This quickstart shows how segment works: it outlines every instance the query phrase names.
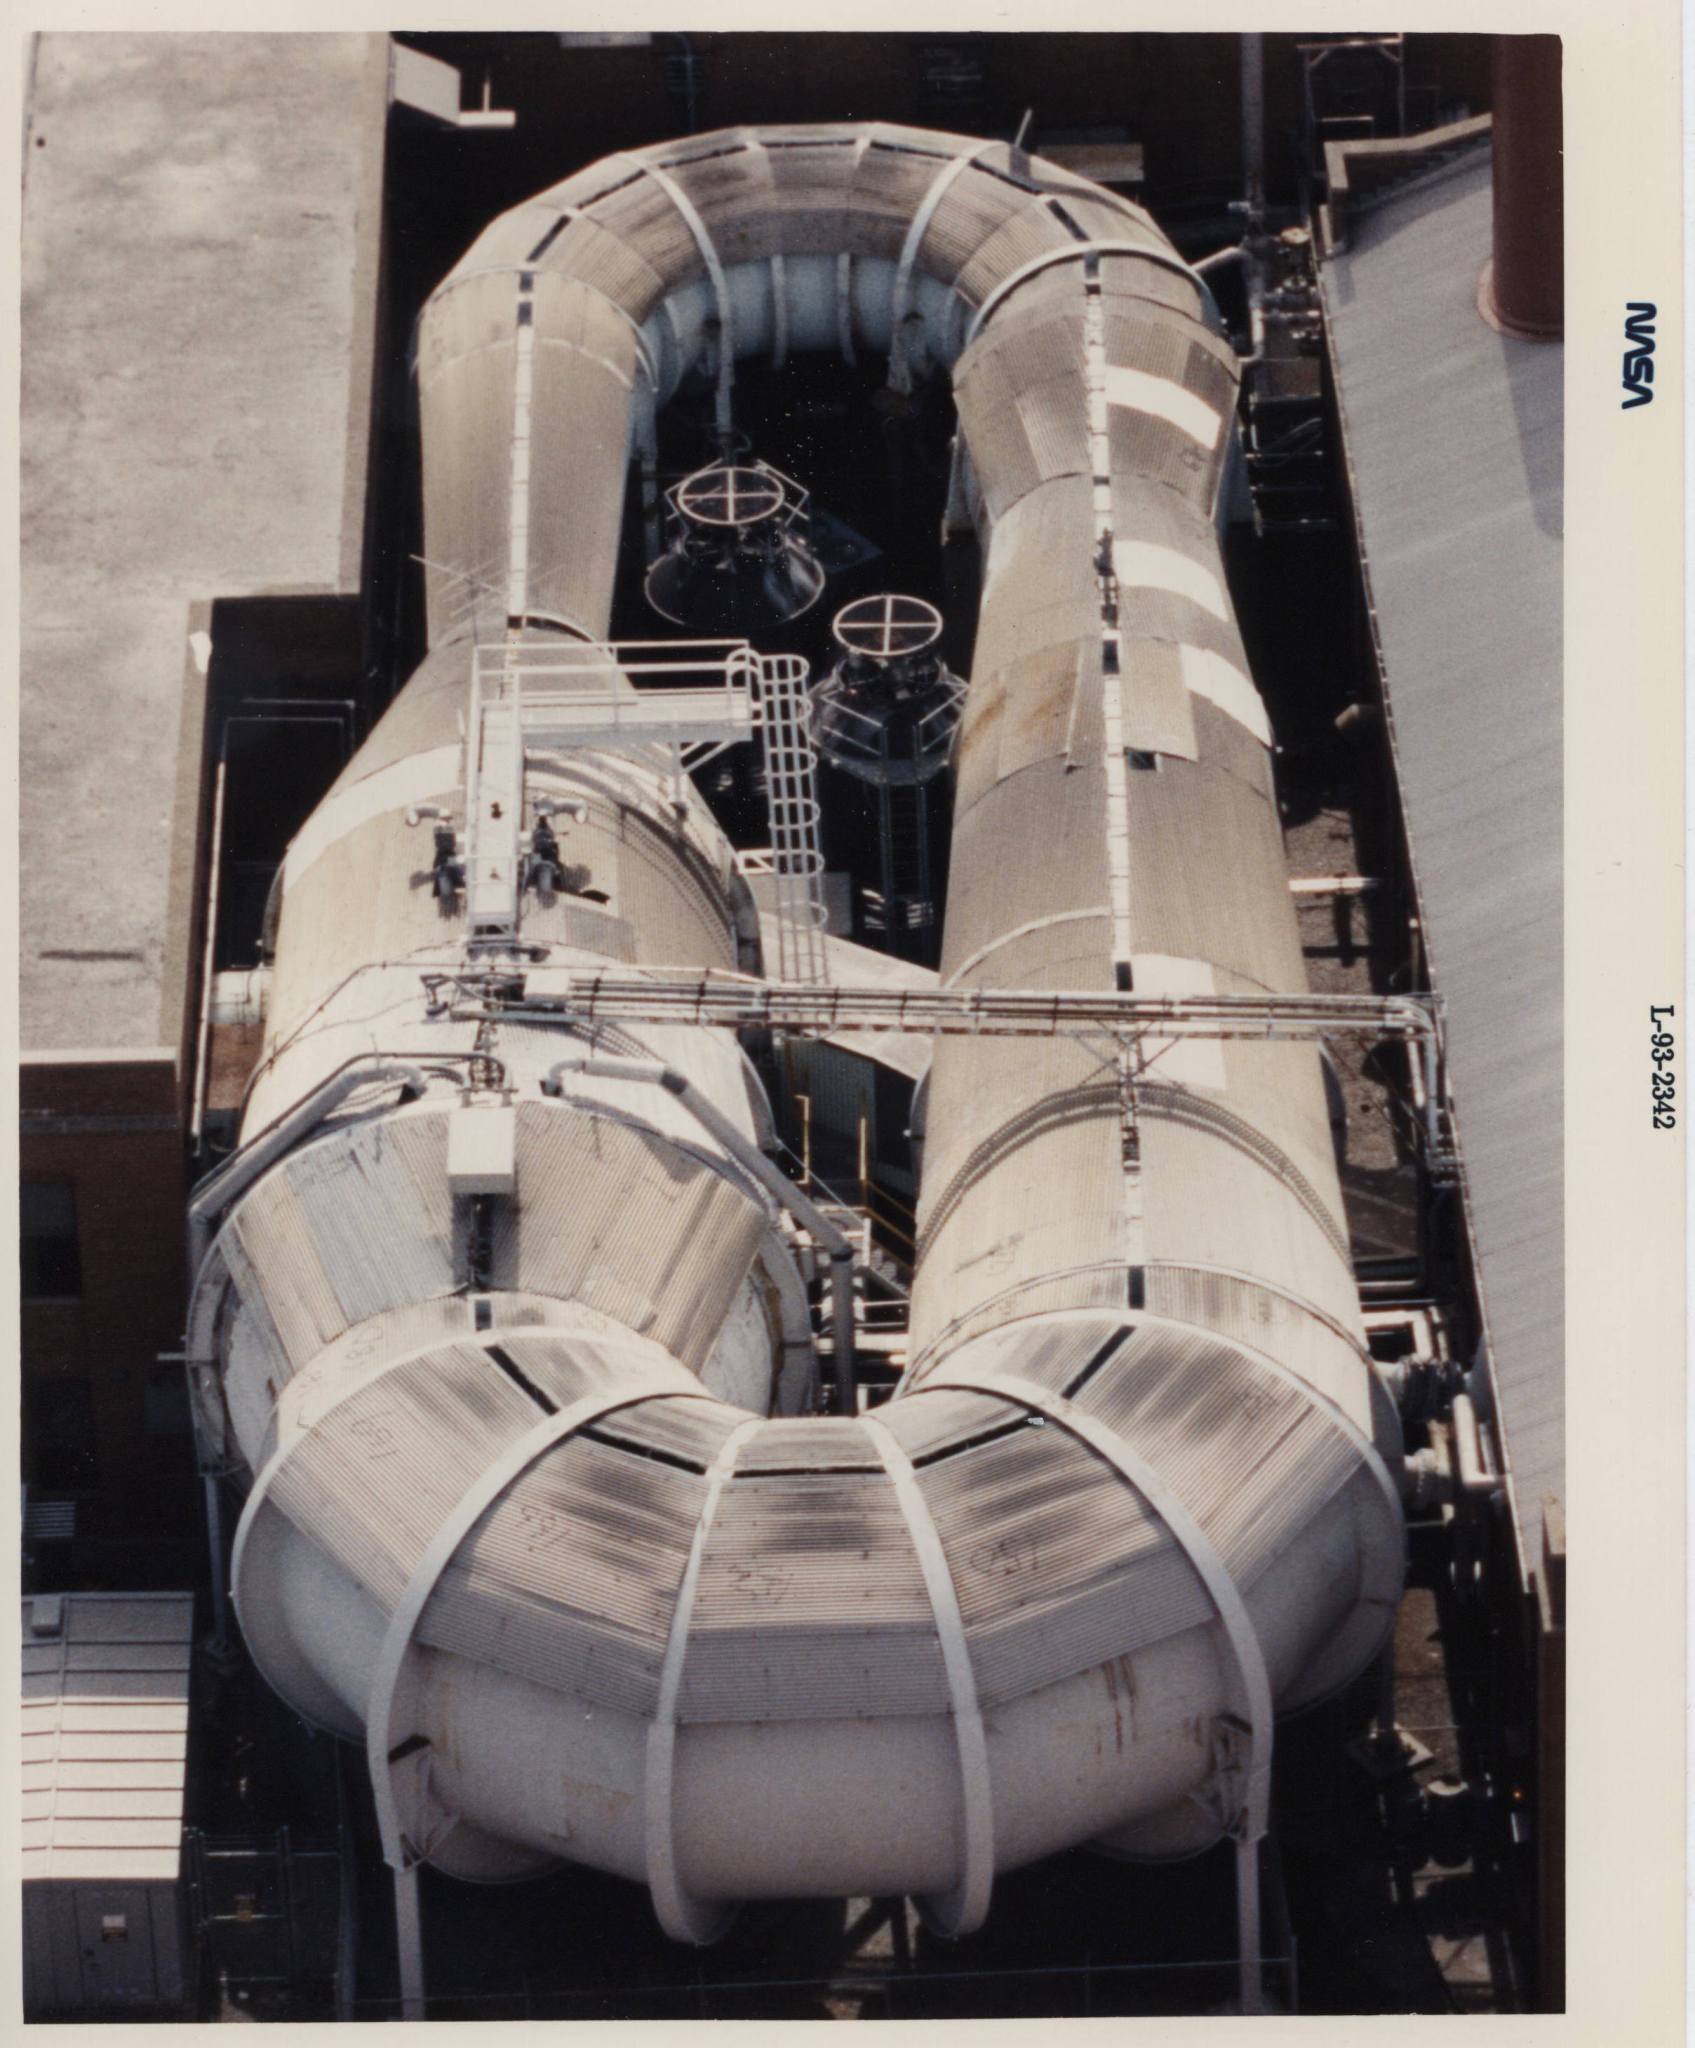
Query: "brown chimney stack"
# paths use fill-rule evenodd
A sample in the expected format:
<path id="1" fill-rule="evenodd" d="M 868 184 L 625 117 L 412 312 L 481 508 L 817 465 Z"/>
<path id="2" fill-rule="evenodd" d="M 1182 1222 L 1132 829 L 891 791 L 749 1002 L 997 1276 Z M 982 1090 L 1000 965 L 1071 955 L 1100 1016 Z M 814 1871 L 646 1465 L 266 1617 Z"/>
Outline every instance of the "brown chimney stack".
<path id="1" fill-rule="evenodd" d="M 1563 193 L 1561 40 L 1554 35 L 1497 35 L 1493 42 L 1493 256 L 1480 281 L 1479 306 L 1485 318 L 1500 331 L 1525 340 L 1557 340 L 1563 332 Z"/>

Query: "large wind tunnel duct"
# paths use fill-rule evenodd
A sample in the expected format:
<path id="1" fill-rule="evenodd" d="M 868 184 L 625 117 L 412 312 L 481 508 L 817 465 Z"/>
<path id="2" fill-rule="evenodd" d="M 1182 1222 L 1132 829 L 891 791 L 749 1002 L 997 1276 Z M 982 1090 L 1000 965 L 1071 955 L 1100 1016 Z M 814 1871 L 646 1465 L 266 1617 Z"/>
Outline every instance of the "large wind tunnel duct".
<path id="1" fill-rule="evenodd" d="M 1084 1840 L 1169 1852 L 1261 1825 L 1270 1713 L 1349 1680 L 1383 1639 L 1401 1584 L 1400 1510 L 1381 1461 L 1315 1053 L 1297 1046 L 1185 1044 L 1132 1078 L 1109 1050 L 1061 1041 L 947 1042 L 935 1060 L 910 1385 L 872 1417 L 767 1420 L 747 1383 L 792 1390 L 793 1276 L 770 1208 L 661 1089 L 585 1078 L 555 1104 L 540 1089 L 561 1034 L 502 1024 L 493 1036 L 516 1119 L 516 1195 L 495 1197 L 475 1289 L 445 1177 L 458 1079 L 407 1105 L 370 1091 L 265 1175 L 224 1222 L 197 1300 L 195 1354 L 217 1360 L 227 1443 L 257 1479 L 241 1529 L 235 1590 L 262 1669 L 311 1718 L 366 1743 L 390 1857 L 490 1877 L 563 1856 L 645 1881 L 674 1936 L 707 1940 L 744 1897 L 915 1893 L 950 1932 L 980 1924 L 996 1873 Z M 1204 292 L 1139 208 L 1006 146 L 885 127 L 734 131 L 608 160 L 493 224 L 427 308 L 419 343 L 432 656 L 289 855 L 269 1060 L 246 1128 L 254 1132 L 353 1051 L 464 1056 L 487 1041 L 416 1006 L 418 960 L 464 966 L 462 931 L 421 906 L 400 807 L 452 792 L 471 641 L 605 634 L 628 449 L 698 338 L 730 366 L 750 348 L 897 349 L 896 376 L 952 361 L 988 570 L 962 749 L 945 975 L 983 986 L 1279 990 L 1301 986 L 1260 709 L 1233 621 L 1212 525 L 1236 374 Z M 535 764 L 539 781 L 588 805 L 571 836 L 611 899 L 526 906 L 522 936 L 566 959 L 745 964 L 748 914 L 726 849 L 696 806 L 675 825 L 657 766 L 598 755 Z M 751 1135 L 758 1112 L 733 1046 L 681 1029 L 606 1048 L 682 1068 Z"/>

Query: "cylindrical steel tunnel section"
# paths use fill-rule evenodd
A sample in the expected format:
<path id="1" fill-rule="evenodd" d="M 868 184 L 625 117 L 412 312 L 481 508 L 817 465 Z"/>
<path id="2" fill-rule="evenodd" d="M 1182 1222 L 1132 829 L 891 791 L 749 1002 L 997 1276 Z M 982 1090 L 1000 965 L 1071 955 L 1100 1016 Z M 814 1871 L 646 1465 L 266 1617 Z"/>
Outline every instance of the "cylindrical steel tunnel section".
<path id="1" fill-rule="evenodd" d="M 932 1073 L 910 1384 L 868 1417 L 810 1420 L 800 1261 L 771 1200 L 661 1087 L 580 1074 L 553 1100 L 541 1080 L 573 1051 L 642 1056 L 681 1070 L 752 1139 L 764 1109 L 739 1050 L 703 1029 L 613 1030 L 590 1048 L 532 1005 L 556 965 L 755 966 L 758 924 L 723 836 L 650 750 L 545 751 L 522 763 L 525 819 L 542 793 L 583 807 L 562 839 L 573 887 L 529 896 L 501 971 L 533 1007 L 499 1013 L 490 961 L 430 886 L 427 838 L 405 815 L 458 802 L 469 747 L 499 745 L 466 711 L 476 664 L 605 635 L 630 446 L 691 362 L 731 391 L 737 356 L 778 346 L 893 350 L 897 379 L 950 362 L 985 554 L 985 595 L 962 737 L 944 977 L 962 985 L 1232 993 L 1302 987 L 1261 708 L 1236 631 L 1213 523 L 1237 374 L 1204 290 L 1137 207 L 1005 145 L 874 126 L 729 131 L 601 163 L 492 225 L 428 306 L 419 334 L 431 655 L 289 853 L 267 1049 L 243 1134 L 252 1137 L 355 1057 L 406 1056 L 427 1088 L 357 1091 L 217 1219 L 191 1333 L 206 1429 L 253 1478 L 235 1564 L 238 1608 L 261 1669 L 312 1720 L 367 1745 L 388 1854 L 474 1877 L 514 1876 L 561 1856 L 646 1881 L 673 1935 L 707 1940 L 740 1898 L 913 1892 L 950 1932 L 980 1923 L 997 1872 L 1084 1840 L 1167 1854 L 1261 1824 L 1271 1713 L 1346 1682 L 1376 1650 L 1400 1591 L 1400 1509 L 1372 1443 L 1372 1395 L 1315 1052 L 1286 1044 L 949 1041 Z"/>

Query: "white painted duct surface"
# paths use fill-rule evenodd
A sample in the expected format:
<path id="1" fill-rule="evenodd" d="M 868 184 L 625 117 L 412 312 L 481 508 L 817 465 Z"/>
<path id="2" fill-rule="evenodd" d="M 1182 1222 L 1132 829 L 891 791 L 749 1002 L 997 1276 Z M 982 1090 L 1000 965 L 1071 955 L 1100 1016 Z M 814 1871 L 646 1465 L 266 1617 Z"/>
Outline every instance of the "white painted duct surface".
<path id="1" fill-rule="evenodd" d="M 653 1085 L 581 1077 L 551 1101 L 539 1083 L 573 1041 L 545 1023 L 467 1023 L 439 995 L 467 966 L 463 922 L 440 913 L 407 805 L 454 799 L 471 645 L 605 632 L 630 436 L 694 359 L 730 390 L 739 353 L 805 347 L 898 351 L 897 376 L 951 360 L 986 553 L 986 594 L 963 736 L 944 976 L 988 986 L 1103 987 L 1186 974 L 1222 990 L 1300 987 L 1262 720 L 1226 595 L 1212 525 L 1236 377 L 1201 288 L 1138 208 L 1000 144 L 865 126 L 731 132 L 608 160 L 494 223 L 429 305 L 419 335 L 432 654 L 290 852 L 263 1065 L 243 1132 L 250 1139 L 355 1056 L 412 1061 L 426 1089 L 361 1088 L 221 1216 L 195 1302 L 203 1436 L 253 1480 L 233 1568 L 240 1616 L 262 1670 L 312 1720 L 366 1744 L 389 1856 L 488 1879 L 565 1856 L 647 1882 L 670 1933 L 705 1941 L 744 1897 L 914 1893 L 950 1932 L 981 1923 L 997 1872 L 1084 1840 L 1166 1854 L 1262 1826 L 1271 1713 L 1347 1682 L 1378 1647 L 1400 1592 L 1401 1516 L 1380 1458 L 1315 1054 L 1299 1047 L 1225 1045 L 1203 1065 L 1133 1073 L 1108 1049 L 1059 1041 L 944 1043 L 930 1081 L 912 1378 L 897 1401 L 861 1420 L 806 1420 L 805 1304 L 784 1221 L 731 1157 Z M 585 805 L 566 847 L 607 900 L 526 908 L 521 938 L 571 960 L 751 966 L 758 928 L 723 841 L 697 801 L 677 810 L 654 762 L 602 753 L 532 762 L 529 783 Z M 706 1032 L 643 1030 L 596 1048 L 676 1066 L 749 1136 L 762 1111 L 738 1053 Z M 445 1184 L 455 1116 L 511 1112 L 511 1183 L 474 1207 Z"/>

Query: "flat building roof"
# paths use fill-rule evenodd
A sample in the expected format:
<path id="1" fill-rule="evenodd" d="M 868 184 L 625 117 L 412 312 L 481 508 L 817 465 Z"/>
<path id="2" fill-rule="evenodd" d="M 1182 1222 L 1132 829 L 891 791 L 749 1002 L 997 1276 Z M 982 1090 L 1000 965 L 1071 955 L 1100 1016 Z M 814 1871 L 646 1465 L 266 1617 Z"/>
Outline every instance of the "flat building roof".
<path id="1" fill-rule="evenodd" d="M 387 37 L 370 35 L 102 33 L 39 36 L 29 77 L 22 241 L 20 1031 L 23 1050 L 132 1049 L 181 1043 L 208 645 L 192 638 L 190 604 L 275 591 L 356 592 L 361 574 L 387 76 Z"/>

